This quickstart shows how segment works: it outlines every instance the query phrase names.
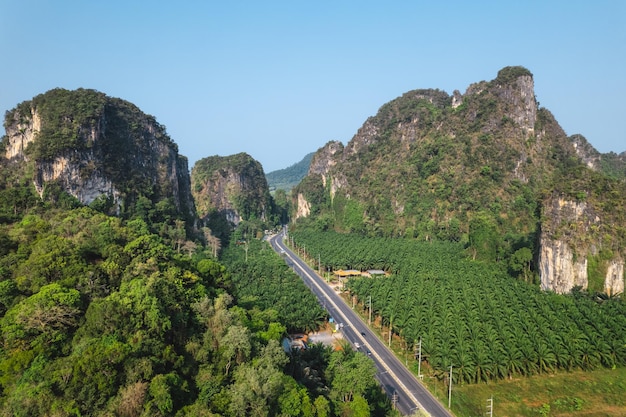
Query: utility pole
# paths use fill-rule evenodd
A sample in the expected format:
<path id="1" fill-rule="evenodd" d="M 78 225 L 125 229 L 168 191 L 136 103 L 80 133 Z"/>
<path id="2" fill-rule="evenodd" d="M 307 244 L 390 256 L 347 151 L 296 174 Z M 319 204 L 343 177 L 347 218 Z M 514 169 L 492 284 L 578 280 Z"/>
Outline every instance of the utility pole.
<path id="1" fill-rule="evenodd" d="M 448 403 L 448 407 L 450 410 L 451 406 L 451 401 L 452 383 L 452 364 L 450 367 L 449 384 Z"/>
<path id="2" fill-rule="evenodd" d="M 369 325 L 371 325 L 372 319 L 372 307 L 371 294 L 369 297 Z"/>
<path id="3" fill-rule="evenodd" d="M 493 417 L 493 397 L 492 397 L 487 400 L 487 413 L 486 413 L 488 417 Z"/>
<path id="4" fill-rule="evenodd" d="M 409 367 L 408 366 L 408 343 L 405 339 L 405 366 Z"/>
<path id="5" fill-rule="evenodd" d="M 419 344 L 418 363 L 418 378 L 422 379 L 421 368 L 421 357 L 422 339 L 420 335 Z"/>
<path id="6" fill-rule="evenodd" d="M 320 277 L 322 275 L 321 266 L 321 254 L 318 254 L 318 267 Z"/>

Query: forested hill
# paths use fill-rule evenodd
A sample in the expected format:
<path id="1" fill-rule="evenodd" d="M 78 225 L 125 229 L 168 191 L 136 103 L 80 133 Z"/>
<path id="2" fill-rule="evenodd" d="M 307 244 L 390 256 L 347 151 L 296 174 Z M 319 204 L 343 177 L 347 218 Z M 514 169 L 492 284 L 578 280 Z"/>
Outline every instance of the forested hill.
<path id="1" fill-rule="evenodd" d="M 437 89 L 412 90 L 383 105 L 375 116 L 368 118 L 349 143 L 330 142 L 315 154 L 307 177 L 292 191 L 294 208 L 292 214 L 297 226 L 357 233 L 365 235 L 460 241 L 467 245 L 470 257 L 495 262 L 507 262 L 514 256 L 524 256 L 534 267 L 537 278 L 545 289 L 565 292 L 577 285 L 611 293 L 623 291 L 626 250 L 626 186 L 622 156 L 598 154 L 581 136 L 568 137 L 548 109 L 540 107 L 535 95 L 533 74 L 524 67 L 506 67 L 499 71 L 495 79 L 471 84 L 463 95 L 456 90 L 452 95 Z"/>
<path id="2" fill-rule="evenodd" d="M 308 154 L 300 161 L 286 168 L 270 172 L 265 175 L 271 192 L 280 189 L 288 192 L 300 182 L 307 174 L 314 152 Z"/>

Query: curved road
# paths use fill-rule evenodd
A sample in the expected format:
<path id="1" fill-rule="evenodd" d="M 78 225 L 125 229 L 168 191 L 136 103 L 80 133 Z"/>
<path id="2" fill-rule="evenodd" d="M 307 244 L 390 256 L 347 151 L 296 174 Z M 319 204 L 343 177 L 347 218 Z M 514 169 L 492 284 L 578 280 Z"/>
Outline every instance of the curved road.
<path id="1" fill-rule="evenodd" d="M 451 413 L 438 402 L 414 376 L 391 352 L 381 340 L 370 332 L 368 327 L 358 315 L 325 283 L 323 279 L 295 254 L 287 248 L 283 241 L 285 235 L 284 231 L 268 239 L 272 248 L 283 256 L 288 263 L 317 297 L 323 306 L 336 321 L 343 324 L 342 332 L 345 339 L 355 346 L 360 345 L 360 350 L 369 350 L 378 370 L 377 379 L 389 396 L 396 399 L 396 407 L 405 415 L 411 415 L 418 409 L 436 417 L 452 417 Z"/>

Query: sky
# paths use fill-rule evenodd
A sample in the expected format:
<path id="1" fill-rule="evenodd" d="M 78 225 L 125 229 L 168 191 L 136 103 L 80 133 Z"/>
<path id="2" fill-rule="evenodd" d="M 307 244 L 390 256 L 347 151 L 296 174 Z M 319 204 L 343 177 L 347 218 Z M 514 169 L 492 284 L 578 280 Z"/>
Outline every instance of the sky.
<path id="1" fill-rule="evenodd" d="M 451 94 L 455 89 L 463 93 L 471 83 L 493 80 L 504 66 L 521 65 L 533 72 L 537 100 L 552 113 L 568 135 L 580 133 L 600 152 L 626 152 L 626 1 L 611 0 L 385 1 L 257 1 L 21 0 L 0 0 L 0 112 L 54 88 L 90 88 L 131 102 L 161 123 L 189 161 L 189 169 L 200 158 L 245 152 L 261 163 L 266 173 L 292 165 L 333 139 L 347 144 L 368 117 L 375 115 L 382 105 L 412 89 L 437 88 Z"/>

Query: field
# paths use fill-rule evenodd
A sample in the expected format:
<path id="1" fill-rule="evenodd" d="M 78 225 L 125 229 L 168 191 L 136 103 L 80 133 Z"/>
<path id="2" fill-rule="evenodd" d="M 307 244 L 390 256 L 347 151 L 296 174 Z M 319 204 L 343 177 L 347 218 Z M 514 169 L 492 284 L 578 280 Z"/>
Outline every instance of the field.
<path id="1" fill-rule="evenodd" d="M 550 375 L 511 379 L 490 384 L 476 384 L 459 387 L 454 394 L 453 406 L 458 416 L 472 416 L 485 415 L 487 398 L 493 397 L 494 403 L 493 416 L 583 416 L 587 417 L 612 416 L 626 416 L 626 369 L 622 367 L 611 370 L 607 370 L 562 372 Z"/>

